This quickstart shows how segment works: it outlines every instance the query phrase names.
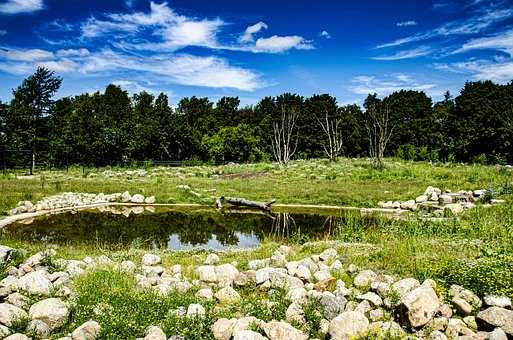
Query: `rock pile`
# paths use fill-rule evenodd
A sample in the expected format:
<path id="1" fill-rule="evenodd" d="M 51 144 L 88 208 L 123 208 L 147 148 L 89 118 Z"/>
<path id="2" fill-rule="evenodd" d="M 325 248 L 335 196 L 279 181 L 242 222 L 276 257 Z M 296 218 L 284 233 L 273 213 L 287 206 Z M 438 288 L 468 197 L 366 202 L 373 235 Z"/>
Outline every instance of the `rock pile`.
<path id="1" fill-rule="evenodd" d="M 87 264 L 81 261 L 59 260 L 58 262 L 66 270 L 51 272 L 49 265 L 49 259 L 56 254 L 54 250 L 48 250 L 34 254 L 17 267 L 8 267 L 6 271 L 7 276 L 0 282 L 0 328 L 0 337 L 7 339 L 30 339 L 27 335 L 19 333 L 12 334 L 11 328 L 23 320 L 27 320 L 26 333 L 39 338 L 46 338 L 53 332 L 58 330 L 68 322 L 70 314 L 70 308 L 67 300 L 71 294 L 72 277 L 83 272 Z M 70 335 L 69 339 L 94 339 L 100 334 L 101 328 L 96 321 L 88 321 L 79 327 Z M 6 263 L 17 250 L 4 246 L 0 246 L 0 264 Z"/>
<path id="2" fill-rule="evenodd" d="M 7 276 L 0 283 L 0 334 L 8 337 L 16 320 L 28 319 L 26 334 L 35 334 L 39 337 L 48 337 L 68 322 L 71 312 L 67 300 L 72 291 L 72 278 L 97 265 L 108 266 L 135 276 L 138 287 L 155 290 L 161 294 L 193 293 L 198 301 L 169 311 L 179 317 L 196 319 L 208 317 L 205 305 L 215 303 L 217 308 L 231 307 L 244 300 L 244 292 L 255 290 L 263 292 L 263 303 L 277 303 L 265 299 L 266 294 L 270 296 L 278 291 L 284 292 L 285 314 L 283 320 L 264 321 L 255 316 L 241 314 L 236 317 L 218 319 L 211 326 L 213 337 L 218 340 L 240 339 L 303 340 L 310 338 L 303 326 L 315 317 L 319 335 L 333 339 L 349 339 L 364 336 L 368 338 L 449 339 L 507 339 L 513 337 L 513 313 L 511 300 L 507 296 L 485 295 L 482 299 L 468 289 L 455 285 L 450 287 L 447 298 L 440 296 L 435 282 L 428 279 L 421 283 L 415 278 L 399 278 L 371 270 L 360 270 L 353 264 L 346 265 L 335 249 L 329 248 L 319 254 L 291 261 L 293 250 L 286 246 L 281 246 L 268 258 L 249 261 L 245 270 L 238 270 L 238 262 L 222 263 L 217 255 L 211 253 L 202 265 L 196 268 L 194 278 L 187 278 L 179 264 L 164 269 L 159 255 L 148 253 L 142 256 L 140 265 L 132 261 L 114 262 L 104 255 L 94 260 L 88 257 L 83 260 L 53 260 L 63 271 L 51 272 L 47 264 L 49 258 L 56 254 L 50 250 L 35 254 L 18 266 L 7 268 Z M 73 331 L 67 339 L 94 339 L 100 335 L 101 327 L 96 321 L 88 321 Z M 155 325 L 148 328 L 143 339 L 185 339 L 179 335 L 169 337 Z M 15 250 L 4 246 L 0 248 L 0 262 L 7 261 Z M 14 334 L 10 339 L 29 339 L 23 334 Z M 38 296 L 40 300 L 33 303 L 29 296 Z M 343 276 L 350 278 L 346 282 L 336 278 Z"/>
<path id="3" fill-rule="evenodd" d="M 469 209 L 475 207 L 475 203 L 487 195 L 487 190 L 482 190 L 464 191 L 452 192 L 446 189 L 443 193 L 441 189 L 435 187 L 429 186 L 422 195 L 410 200 L 404 201 L 392 201 L 380 202 L 378 203 L 379 207 L 387 209 L 397 209 L 413 211 L 422 210 L 431 212 L 435 215 L 442 215 L 445 209 L 450 210 L 453 214 L 457 214 L 466 209 Z M 492 199 L 490 201 L 485 203 L 492 205 L 504 203 L 504 200 Z"/>
<path id="4" fill-rule="evenodd" d="M 66 192 L 61 194 L 52 196 L 46 197 L 34 204 L 30 201 L 22 201 L 18 202 L 17 207 L 9 211 L 9 215 L 15 215 L 23 213 L 28 213 L 62 208 L 86 206 L 96 204 L 105 204 L 115 202 L 133 203 L 142 204 L 155 204 L 155 197 L 151 196 L 145 197 L 140 194 L 130 195 L 130 192 L 107 194 L 101 193 L 97 194 L 89 193 L 80 193 Z"/>

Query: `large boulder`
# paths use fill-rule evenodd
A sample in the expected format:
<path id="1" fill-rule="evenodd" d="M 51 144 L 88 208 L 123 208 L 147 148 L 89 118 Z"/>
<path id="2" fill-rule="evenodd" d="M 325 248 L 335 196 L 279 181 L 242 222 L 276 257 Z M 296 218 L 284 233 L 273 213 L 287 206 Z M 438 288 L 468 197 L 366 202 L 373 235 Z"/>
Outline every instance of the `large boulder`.
<path id="1" fill-rule="evenodd" d="M 434 317 L 440 306 L 440 302 L 434 290 L 431 286 L 423 285 L 409 292 L 402 297 L 400 303 L 402 318 L 413 327 L 420 327 L 426 324 Z"/>
<path id="2" fill-rule="evenodd" d="M 60 299 L 56 298 L 50 298 L 37 302 L 36 304 L 32 305 L 29 311 L 29 317 L 33 320 L 40 320 L 44 322 L 53 330 L 62 326 L 67 322 L 70 312 L 67 306 Z"/>
<path id="3" fill-rule="evenodd" d="M 0 323 L 6 326 L 10 327 L 16 322 L 28 318 L 27 313 L 22 309 L 13 305 L 6 303 L 0 303 Z"/>
<path id="4" fill-rule="evenodd" d="M 477 314 L 476 318 L 476 322 L 480 328 L 488 329 L 492 329 L 496 327 L 500 327 L 507 334 L 511 337 L 513 334 L 513 311 L 500 307 L 496 307 L 494 306 L 482 311 Z"/>
<path id="5" fill-rule="evenodd" d="M 347 311 L 342 313 L 336 317 L 330 322 L 329 327 L 329 334 L 333 340 L 346 340 L 354 338 L 361 334 L 366 332 L 369 327 L 369 322 L 363 313 L 358 312 L 354 311 Z"/>

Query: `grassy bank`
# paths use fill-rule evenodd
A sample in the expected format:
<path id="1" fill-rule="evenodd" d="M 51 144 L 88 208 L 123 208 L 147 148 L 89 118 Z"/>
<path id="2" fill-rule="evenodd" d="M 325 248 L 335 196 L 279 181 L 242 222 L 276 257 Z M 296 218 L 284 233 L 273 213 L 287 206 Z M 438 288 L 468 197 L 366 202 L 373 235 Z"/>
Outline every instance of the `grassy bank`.
<path id="1" fill-rule="evenodd" d="M 37 200 L 43 197 L 65 191 L 82 192 L 118 192 L 128 190 L 132 193 L 139 193 L 156 196 L 158 202 L 169 203 L 203 202 L 211 203 L 210 197 L 215 189 L 215 195 L 238 196 L 258 200 L 277 199 L 278 203 L 322 204 L 364 207 L 373 207 L 381 200 L 404 200 L 420 195 L 428 185 L 454 190 L 501 187 L 510 179 L 511 175 L 509 171 L 491 166 L 451 164 L 431 164 L 423 162 L 408 162 L 391 159 L 386 160 L 386 169 L 382 171 L 373 169 L 367 159 L 342 159 L 337 162 L 322 160 L 292 162 L 287 168 L 267 163 L 240 165 L 185 167 L 181 168 L 148 168 L 144 169 L 106 168 L 99 169 L 71 168 L 67 171 L 43 171 L 31 179 L 16 179 L 16 173 L 10 173 L 0 177 L 0 211 L 4 213 L 20 200 Z M 177 189 L 177 185 L 188 185 L 202 197 Z"/>
<path id="2" fill-rule="evenodd" d="M 498 292 L 513 296 L 513 206 L 510 198 L 511 174 L 508 170 L 478 165 L 436 165 L 388 160 L 384 171 L 373 170 L 364 159 L 353 160 L 345 159 L 335 163 L 324 161 L 299 161 L 286 168 L 268 164 L 214 167 L 168 168 L 146 168 L 143 175 L 128 169 L 90 170 L 72 169 L 68 172 L 45 172 L 33 179 L 17 179 L 12 176 L 4 176 L 0 181 L 1 188 L 0 207 L 5 211 L 24 198 L 33 200 L 62 191 L 101 192 L 131 191 L 156 196 L 159 202 L 200 202 L 209 198 L 208 190 L 216 189 L 217 194 L 231 195 L 263 200 L 274 197 L 281 203 L 350 205 L 363 207 L 374 206 L 381 200 L 409 199 L 420 195 L 429 184 L 450 190 L 492 188 L 508 203 L 492 208 L 478 207 L 465 212 L 458 220 L 438 222 L 413 219 L 406 220 L 376 219 L 371 223 L 355 214 L 348 216 L 328 241 L 337 241 L 338 252 L 347 257 L 346 262 L 403 276 L 414 276 L 420 279 L 433 278 L 446 287 L 453 283 L 462 284 L 480 294 Z M 60 257 L 73 258 L 106 254 L 115 259 L 137 260 L 145 250 L 135 244 L 128 249 L 115 249 L 98 246 L 62 246 L 57 249 Z M 164 265 L 182 264 L 186 270 L 202 263 L 206 256 L 205 252 L 177 252 L 153 249 L 163 257 Z M 236 260 L 243 265 L 250 259 L 269 257 L 278 245 L 269 238 L 256 250 L 220 254 L 223 262 Z M 299 257 L 322 250 L 323 246 L 304 246 L 305 242 L 318 240 L 307 239 L 304 235 L 294 235 L 286 241 L 294 247 Z M 2 243 L 33 252 L 48 247 L 46 243 L 26 243 L 4 237 Z M 185 183 L 204 197 L 199 198 L 175 187 Z"/>

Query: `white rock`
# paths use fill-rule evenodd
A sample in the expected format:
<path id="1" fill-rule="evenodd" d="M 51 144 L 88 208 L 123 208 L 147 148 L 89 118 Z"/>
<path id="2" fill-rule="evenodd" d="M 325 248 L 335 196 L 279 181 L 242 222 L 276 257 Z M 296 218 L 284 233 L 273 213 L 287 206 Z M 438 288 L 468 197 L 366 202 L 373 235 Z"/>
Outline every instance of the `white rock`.
<path id="1" fill-rule="evenodd" d="M 406 278 L 396 282 L 392 285 L 392 289 L 397 292 L 397 294 L 401 297 L 403 296 L 410 291 L 420 286 L 420 282 L 417 280 L 413 278 Z"/>
<path id="2" fill-rule="evenodd" d="M 314 273 L 314 278 L 319 282 L 328 280 L 332 278 L 332 276 L 329 270 L 320 270 Z"/>
<path id="3" fill-rule="evenodd" d="M 297 267 L 294 275 L 299 278 L 303 280 L 307 281 L 311 280 L 312 275 L 310 269 L 306 266 L 302 264 L 299 264 L 298 267 Z"/>
<path id="4" fill-rule="evenodd" d="M 189 317 L 203 317 L 205 314 L 206 313 L 205 309 L 202 305 L 198 304 L 190 304 L 187 309 L 187 311 L 186 315 Z"/>
<path id="5" fill-rule="evenodd" d="M 416 204 L 417 203 L 423 203 L 427 201 L 428 201 L 428 196 L 424 195 L 421 195 L 419 196 L 415 199 Z"/>
<path id="6" fill-rule="evenodd" d="M 204 288 L 199 290 L 198 290 L 195 296 L 201 299 L 203 299 L 209 301 L 213 300 L 213 296 L 214 297 L 212 289 L 208 288 Z"/>
<path id="7" fill-rule="evenodd" d="M 329 261 L 336 258 L 337 256 L 337 252 L 336 250 L 332 248 L 329 248 L 325 250 L 319 255 L 319 259 L 322 261 Z"/>
<path id="8" fill-rule="evenodd" d="M 13 305 L 6 303 L 0 303 L 0 323 L 8 327 L 12 326 L 16 322 L 20 320 L 27 319 L 28 317 L 27 313 L 22 309 Z"/>
<path id="9" fill-rule="evenodd" d="M 240 330 L 242 331 L 238 331 L 233 334 L 233 340 L 265 340 L 266 338 L 260 334 L 256 332 L 249 330 Z"/>
<path id="10" fill-rule="evenodd" d="M 233 283 L 239 274 L 239 272 L 236 267 L 231 264 L 223 264 L 215 267 L 215 272 L 217 280 L 218 283 L 223 286 L 225 285 L 229 285 L 233 284 Z"/>
<path id="11" fill-rule="evenodd" d="M 369 326 L 369 322 L 365 315 L 359 312 L 348 311 L 342 313 L 338 316 L 331 320 L 329 327 L 329 333 L 332 339 L 337 340 L 344 340 L 352 338 L 364 333 L 368 330 Z"/>
<path id="12" fill-rule="evenodd" d="M 3 338 L 4 338 L 11 334 L 11 332 L 8 327 L 4 326 L 5 325 L 0 325 L 0 337 Z"/>
<path id="13" fill-rule="evenodd" d="M 285 322 L 279 321 L 270 321 L 272 322 L 265 323 L 262 327 L 265 333 L 270 340 L 307 340 L 308 336 L 304 333 Z"/>
<path id="14" fill-rule="evenodd" d="M 240 300 L 241 298 L 240 294 L 231 287 L 229 286 L 228 286 L 221 289 L 217 292 L 216 292 L 215 296 L 219 301 L 219 302 L 223 304 L 227 304 L 234 303 Z"/>
<path id="15" fill-rule="evenodd" d="M 491 332 L 489 333 L 487 339 L 490 340 L 508 340 L 507 334 L 500 328 L 496 328 Z"/>
<path id="16" fill-rule="evenodd" d="M 13 334 L 3 339 L 6 340 L 30 340 L 30 338 L 25 335 L 20 333 L 15 333 L 17 334 Z"/>
<path id="17" fill-rule="evenodd" d="M 139 194 L 136 194 L 132 196 L 130 201 L 133 203 L 140 204 L 140 203 L 144 203 L 144 199 L 145 199 L 143 195 Z"/>
<path id="18" fill-rule="evenodd" d="M 511 308 L 512 304 L 511 299 L 506 296 L 490 295 L 485 295 L 484 297 L 484 301 L 487 306 L 493 306 L 505 308 Z"/>
<path id="19" fill-rule="evenodd" d="M 75 340 L 93 340 L 97 338 L 101 332 L 101 328 L 100 324 L 95 321 L 90 320 L 84 323 L 73 331 L 71 335 L 72 339 Z"/>
<path id="20" fill-rule="evenodd" d="M 31 294 L 38 295 L 48 296 L 52 287 L 52 283 L 47 277 L 45 272 L 41 270 L 36 271 L 28 273 L 21 277 L 18 282 L 18 288 Z"/>
<path id="21" fill-rule="evenodd" d="M 44 322 L 40 320 L 31 320 L 28 324 L 26 330 L 27 333 L 37 335 L 38 338 L 43 338 L 51 332 L 50 327 Z"/>
<path id="22" fill-rule="evenodd" d="M 307 291 L 303 288 L 295 288 L 290 290 L 289 290 L 286 296 L 286 297 L 289 301 L 301 304 L 307 301 Z"/>
<path id="23" fill-rule="evenodd" d="M 429 286 L 421 286 L 409 292 L 401 298 L 401 304 L 404 308 L 406 318 L 412 327 L 419 327 L 428 323 L 434 316 L 438 310 L 441 304 L 433 288 Z"/>
<path id="24" fill-rule="evenodd" d="M 162 330 L 162 329 L 156 326 L 150 326 L 146 331 L 146 335 L 144 338 L 144 340 L 167 340 L 167 336 L 166 335 Z"/>
<path id="25" fill-rule="evenodd" d="M 375 280 L 377 276 L 376 273 L 371 270 L 365 270 L 358 273 L 358 274 L 354 279 L 353 283 L 355 287 L 360 288 L 365 288 L 371 285 L 371 283 Z"/>
<path id="26" fill-rule="evenodd" d="M 383 302 L 380 296 L 374 293 L 370 292 L 363 294 L 357 296 L 357 299 L 364 300 L 371 302 L 373 306 L 380 306 L 384 303 Z"/>
<path id="27" fill-rule="evenodd" d="M 236 319 L 230 319 L 223 318 L 219 319 L 213 324 L 211 328 L 213 335 L 216 340 L 229 340 L 232 336 L 234 325 L 236 321 Z"/>
<path id="28" fill-rule="evenodd" d="M 290 304 L 286 311 L 285 316 L 287 322 L 293 323 L 295 322 L 302 323 L 306 322 L 304 314 L 304 311 L 300 305 L 296 303 L 291 303 L 293 304 Z"/>
<path id="29" fill-rule="evenodd" d="M 29 311 L 29 317 L 33 320 L 40 320 L 44 322 L 53 330 L 62 326 L 67 322 L 70 312 L 68 308 L 60 299 L 56 298 L 50 298 L 37 302 L 36 304 L 32 305 Z"/>
<path id="30" fill-rule="evenodd" d="M 153 204 L 157 201 L 156 200 L 154 196 L 148 196 L 150 197 L 146 197 L 144 200 L 144 203 L 149 204 Z"/>
<path id="31" fill-rule="evenodd" d="M 134 262 L 129 260 L 125 260 L 120 263 L 120 269 L 125 272 L 130 273 L 134 273 L 137 267 L 135 263 Z"/>
<path id="32" fill-rule="evenodd" d="M 126 191 L 122 193 L 121 199 L 123 203 L 127 203 L 131 201 L 131 196 L 128 191 Z"/>
<path id="33" fill-rule="evenodd" d="M 220 260 L 218 255 L 214 253 L 212 253 L 208 255 L 204 263 L 206 265 L 216 265 L 219 261 Z"/>
<path id="34" fill-rule="evenodd" d="M 206 265 L 204 266 L 200 266 L 196 269 L 196 273 L 198 274 L 200 280 L 204 282 L 217 282 L 217 277 L 215 267 L 211 265 Z"/>
<path id="35" fill-rule="evenodd" d="M 148 254 L 144 254 L 142 258 L 142 264 L 146 266 L 153 266 L 161 263 L 161 259 L 158 255 L 147 253 Z"/>

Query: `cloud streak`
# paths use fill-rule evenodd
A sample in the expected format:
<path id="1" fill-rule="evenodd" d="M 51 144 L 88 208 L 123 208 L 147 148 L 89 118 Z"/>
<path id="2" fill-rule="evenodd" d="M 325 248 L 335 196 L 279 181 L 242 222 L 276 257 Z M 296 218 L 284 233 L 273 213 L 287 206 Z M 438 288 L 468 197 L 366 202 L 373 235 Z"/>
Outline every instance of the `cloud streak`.
<path id="1" fill-rule="evenodd" d="M 436 38 L 453 36 L 456 35 L 466 35 L 479 33 L 494 24 L 502 21 L 513 16 L 513 8 L 505 8 L 487 7 L 479 10 L 476 14 L 471 17 L 466 19 L 449 22 L 434 29 L 428 31 L 422 32 L 402 38 L 397 39 L 393 41 L 376 46 L 378 49 L 398 46 L 410 43 L 428 40 Z"/>
<path id="2" fill-rule="evenodd" d="M 44 8 L 43 0 L 7 0 L 6 2 L 0 3 L 0 13 L 7 14 L 13 14 L 28 13 L 38 11 Z"/>
<path id="3" fill-rule="evenodd" d="M 399 51 L 391 55 L 387 55 L 372 57 L 372 59 L 377 60 L 388 61 L 392 61 L 406 59 L 417 58 L 415 57 L 425 56 L 431 53 L 431 49 L 427 47 L 419 47 L 414 49 Z"/>
<path id="4" fill-rule="evenodd" d="M 357 85 L 350 87 L 351 92 L 361 95 L 365 95 L 375 93 L 382 96 L 405 89 L 420 91 L 426 91 L 434 89 L 437 85 L 430 83 L 420 83 L 412 79 L 411 76 L 404 74 L 397 74 L 383 78 L 378 78 L 374 76 L 358 76 L 351 81 Z"/>

